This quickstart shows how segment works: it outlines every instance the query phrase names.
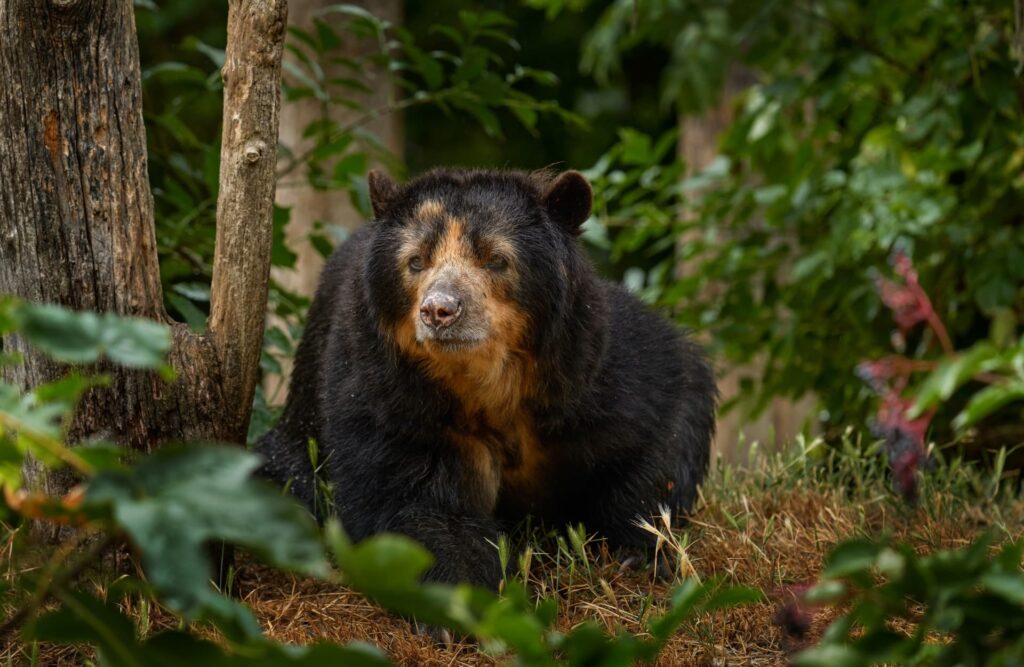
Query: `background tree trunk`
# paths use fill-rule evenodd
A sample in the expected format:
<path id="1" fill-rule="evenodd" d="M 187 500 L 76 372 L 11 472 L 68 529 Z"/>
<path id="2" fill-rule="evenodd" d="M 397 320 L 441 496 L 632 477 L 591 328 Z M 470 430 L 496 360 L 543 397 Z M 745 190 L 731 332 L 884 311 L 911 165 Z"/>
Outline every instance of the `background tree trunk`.
<path id="1" fill-rule="evenodd" d="M 286 244 L 298 256 L 294 269 L 273 268 L 273 277 L 283 288 L 310 297 L 315 290 L 324 260 L 308 240 L 316 221 L 354 230 L 365 222 L 363 215 L 352 205 L 348 192 L 341 190 L 317 190 L 304 181 L 300 184 L 280 188 L 277 193 L 277 205 L 291 208 L 291 216 L 286 231 Z M 313 141 L 302 136 L 306 127 L 325 113 L 321 102 L 312 97 L 288 103 L 281 111 L 280 143 L 296 155 L 306 153 Z M 371 90 L 368 94 L 352 91 L 351 100 L 368 109 L 383 108 L 395 99 L 396 91 L 387 70 L 368 62 L 364 70 L 369 80 Z M 374 119 L 365 125 L 365 129 L 375 134 L 389 151 L 401 156 L 403 144 L 400 114 L 390 113 Z M 336 4 L 335 0 L 290 0 L 289 25 L 313 32 L 313 18 L 326 7 Z M 267 374 L 264 382 L 268 397 L 276 404 L 283 404 L 287 395 L 287 383 L 292 364 L 292 358 L 279 358 L 284 374 L 280 376 Z M 364 0 L 356 3 L 393 24 L 402 21 L 402 0 Z M 364 116 L 363 112 L 337 104 L 330 104 L 326 110 L 329 118 L 344 126 Z M 380 47 L 371 40 L 361 43 L 350 37 L 342 46 L 340 55 L 352 58 L 361 57 Z M 351 77 L 351 71 L 339 63 L 324 63 L 325 79 Z M 296 181 L 302 174 L 295 173 L 287 181 Z M 284 58 L 298 60 L 293 54 L 286 52 Z"/>
<path id="2" fill-rule="evenodd" d="M 747 450 L 741 445 L 755 442 L 772 447 L 787 445 L 801 431 L 812 415 L 816 400 L 812 395 L 796 401 L 775 397 L 757 418 L 752 418 L 739 408 L 719 416 L 714 448 L 717 453 L 729 460 L 735 460 L 745 455 Z M 756 82 L 753 73 L 740 67 L 733 67 L 728 74 L 718 105 L 698 116 L 685 116 L 680 118 L 680 133 L 679 150 L 687 168 L 687 175 L 693 175 L 708 166 L 719 153 L 719 137 L 733 122 L 733 106 L 738 96 Z M 724 402 L 738 397 L 741 391 L 741 380 L 745 377 L 760 378 L 764 371 L 763 361 L 755 359 L 752 363 L 724 368 L 719 362 L 719 388 Z M 728 290 L 728 285 L 715 285 L 710 290 Z M 685 265 L 679 268 L 683 276 L 688 269 Z M 686 243 L 686 235 L 679 242 Z"/>
<path id="3" fill-rule="evenodd" d="M 98 433 L 143 451 L 166 439 L 211 439 L 244 442 L 259 356 L 269 264 L 282 44 L 287 11 L 284 0 L 231 0 L 225 78 L 224 131 L 210 328 L 202 337 L 171 321 L 164 309 L 156 249 L 152 199 L 148 181 L 137 39 L 132 0 L 0 0 L 0 212 L 0 293 L 80 309 L 151 318 L 172 325 L 173 343 L 170 359 L 178 380 L 168 385 L 151 372 L 111 368 L 112 385 L 86 394 L 72 428 L 72 441 Z M 12 336 L 3 345 L 24 354 L 24 364 L 0 369 L 4 377 L 26 389 L 61 376 L 66 371 Z M 49 493 L 63 493 L 67 478 L 43 478 L 30 469 L 28 480 Z"/>

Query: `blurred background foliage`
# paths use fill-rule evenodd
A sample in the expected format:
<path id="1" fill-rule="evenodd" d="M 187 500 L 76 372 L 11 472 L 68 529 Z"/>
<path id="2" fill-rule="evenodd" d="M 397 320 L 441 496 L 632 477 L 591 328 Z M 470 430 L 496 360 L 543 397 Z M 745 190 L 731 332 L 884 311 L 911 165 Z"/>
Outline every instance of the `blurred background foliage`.
<path id="1" fill-rule="evenodd" d="M 988 345 L 1005 399 L 982 419 L 953 430 L 952 420 L 979 389 L 994 384 L 983 361 L 962 372 L 941 393 L 931 435 L 941 443 L 985 441 L 977 429 L 1000 433 L 995 445 L 1019 444 L 1024 370 L 1020 321 L 1024 313 L 1024 95 L 1019 7 L 1006 0 L 811 1 L 561 0 L 468 3 L 451 0 L 399 3 L 398 17 L 375 17 L 373 2 L 362 6 L 293 0 L 292 7 L 314 4 L 313 22 L 290 28 L 284 105 L 315 102 L 321 114 L 301 127 L 304 148 L 281 147 L 279 189 L 297 183 L 315 193 L 344 192 L 357 212 L 367 215 L 364 174 L 375 163 L 406 177 L 440 165 L 583 168 L 595 186 L 595 214 L 583 235 L 601 269 L 701 333 L 734 381 L 725 398 L 745 416 L 772 409 L 773 401 L 811 397 L 796 425 L 830 434 L 866 426 L 878 398 L 853 372 L 860 362 L 896 353 L 923 362 L 906 389 L 938 384 L 924 373 L 950 362 L 931 331 L 899 333 L 875 288 L 895 251 L 909 256 L 957 350 Z M 163 277 L 171 311 L 197 328 L 204 327 L 213 242 L 225 7 L 218 3 L 137 0 L 150 160 Z M 309 295 L 306 290 L 274 281 L 264 371 L 285 373 Z M 285 230 L 295 210 L 282 204 L 275 219 L 275 267 L 302 271 L 301 250 Z M 317 219 L 299 240 L 324 255 L 346 234 L 332 219 Z M 383 115 L 399 118 L 400 133 L 383 140 L 371 125 Z M 273 420 L 270 397 L 259 394 L 253 434 Z M 364 101 L 386 87 L 390 91 L 380 105 Z"/>

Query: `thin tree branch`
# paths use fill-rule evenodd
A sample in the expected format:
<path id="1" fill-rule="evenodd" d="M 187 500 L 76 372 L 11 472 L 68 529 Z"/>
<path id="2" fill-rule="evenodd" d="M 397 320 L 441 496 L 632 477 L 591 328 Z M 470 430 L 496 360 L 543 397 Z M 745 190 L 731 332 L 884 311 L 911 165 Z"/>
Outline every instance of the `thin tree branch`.
<path id="1" fill-rule="evenodd" d="M 275 167 L 280 104 L 281 64 L 287 14 L 286 0 L 230 0 L 227 44 L 223 69 L 224 89 L 223 128 L 215 253 L 211 292 L 210 332 L 219 361 L 227 414 L 226 431 L 233 440 L 244 441 L 255 387 L 264 328 L 272 242 L 272 216 L 275 188 Z"/>

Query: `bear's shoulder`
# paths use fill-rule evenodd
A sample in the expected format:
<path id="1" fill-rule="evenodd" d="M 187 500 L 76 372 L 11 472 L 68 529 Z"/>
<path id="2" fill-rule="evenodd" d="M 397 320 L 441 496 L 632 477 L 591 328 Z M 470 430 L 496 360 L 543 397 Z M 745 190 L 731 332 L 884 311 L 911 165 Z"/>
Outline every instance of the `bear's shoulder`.
<path id="1" fill-rule="evenodd" d="M 646 385 L 669 390 L 677 390 L 681 385 L 696 382 L 713 388 L 713 373 L 704 350 L 688 333 L 646 304 L 620 285 L 602 280 L 607 298 L 608 356 L 608 379 L 622 386 Z"/>

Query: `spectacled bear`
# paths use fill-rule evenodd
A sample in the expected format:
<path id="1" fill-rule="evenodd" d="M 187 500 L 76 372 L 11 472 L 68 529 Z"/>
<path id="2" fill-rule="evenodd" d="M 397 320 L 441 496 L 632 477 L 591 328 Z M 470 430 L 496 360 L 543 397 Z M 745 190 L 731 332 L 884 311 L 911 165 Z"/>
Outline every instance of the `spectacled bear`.
<path id="1" fill-rule="evenodd" d="M 496 589 L 501 575 L 495 543 L 499 529 L 529 514 L 549 525 L 581 522 L 616 546 L 650 548 L 653 539 L 635 523 L 666 505 L 678 513 L 690 509 L 708 464 L 717 394 L 712 371 L 698 346 L 620 287 L 597 277 L 576 237 L 591 208 L 591 187 L 582 175 L 571 170 L 554 179 L 546 174 L 476 170 L 438 170 L 401 186 L 380 172 L 370 173 L 369 190 L 376 221 L 353 233 L 326 263 L 297 353 L 287 404 L 278 426 L 258 444 L 267 461 L 264 474 L 284 484 L 313 509 L 316 480 L 307 449 L 310 439 L 318 445 L 318 475 L 331 485 L 335 513 L 354 540 L 385 530 L 411 536 L 430 550 L 436 559 L 426 578 L 443 582 L 468 582 Z"/>

